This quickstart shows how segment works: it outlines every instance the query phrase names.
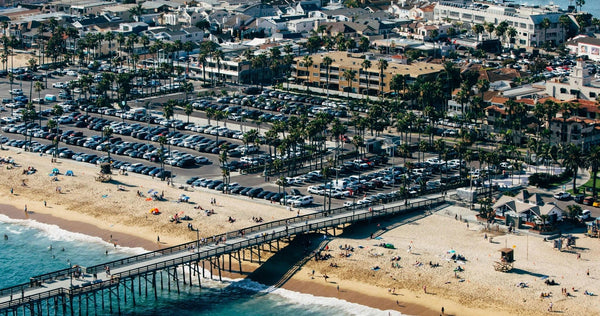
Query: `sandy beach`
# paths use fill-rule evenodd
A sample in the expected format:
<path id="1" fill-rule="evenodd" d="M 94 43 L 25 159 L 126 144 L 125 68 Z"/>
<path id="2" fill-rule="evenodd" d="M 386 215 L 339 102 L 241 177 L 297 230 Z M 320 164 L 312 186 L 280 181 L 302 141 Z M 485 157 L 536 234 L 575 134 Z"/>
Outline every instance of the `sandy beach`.
<path id="1" fill-rule="evenodd" d="M 323 261 L 310 260 L 282 286 L 287 289 L 322 296 L 334 297 L 385 310 L 396 310 L 408 315 L 440 315 L 442 306 L 446 315 L 545 315 L 551 302 L 555 313 L 599 315 L 600 305 L 598 296 L 584 295 L 584 291 L 600 293 L 600 286 L 596 281 L 600 272 L 598 255 L 600 248 L 598 240 L 580 236 L 575 249 L 559 252 L 541 237 L 482 230 L 484 226 L 478 223 L 466 224 L 454 218 L 454 214 L 466 211 L 450 205 L 436 213 L 423 216 L 389 219 L 375 223 L 347 228 L 342 235 L 330 239 L 327 252 L 333 258 Z M 147 176 L 114 174 L 110 183 L 95 182 L 97 167 L 60 158 L 57 163 L 51 163 L 50 158 L 12 149 L 0 151 L 0 156 L 11 156 L 21 167 L 10 169 L 1 165 L 0 176 L 4 180 L 0 185 L 0 212 L 14 218 L 27 218 L 57 225 L 67 230 L 100 237 L 108 241 L 111 235 L 118 246 L 143 247 L 150 250 L 195 240 L 197 234 L 188 229 L 185 221 L 180 224 L 170 223 L 169 218 L 175 214 L 190 216 L 193 227 L 200 230 L 200 238 L 253 225 L 252 217 L 261 217 L 266 221 L 294 216 L 281 206 L 262 201 L 222 195 L 209 190 L 183 190 Z M 492 264 L 500 258 L 498 250 L 505 247 L 514 248 L 516 262 L 513 271 L 505 273 L 495 271 Z M 163 193 L 166 201 L 146 200 L 151 189 Z M 183 193 L 190 197 L 191 203 L 178 203 L 177 198 Z M 39 170 L 31 176 L 22 173 L 29 165 Z M 61 172 L 56 181 L 48 174 L 57 167 Z M 454 261 L 449 258 L 454 253 L 464 256 L 466 261 Z M 215 214 L 209 216 L 195 206 L 214 210 Z M 560 285 L 550 286 L 544 283 L 546 279 L 554 280 Z M 157 207 L 162 213 L 154 216 L 148 212 Z M 245 263 L 244 270 L 257 268 L 255 264 Z M 65 170 L 73 170 L 74 177 L 64 176 Z M 549 298 L 540 298 L 541 292 L 552 293 Z M 394 245 L 394 249 L 380 247 L 381 243 Z M 233 224 L 228 222 L 230 216 L 237 219 Z M 370 239 L 371 232 L 376 234 L 377 239 Z M 564 287 L 570 296 L 561 294 Z M 209 203 L 214 197 L 216 205 Z"/>

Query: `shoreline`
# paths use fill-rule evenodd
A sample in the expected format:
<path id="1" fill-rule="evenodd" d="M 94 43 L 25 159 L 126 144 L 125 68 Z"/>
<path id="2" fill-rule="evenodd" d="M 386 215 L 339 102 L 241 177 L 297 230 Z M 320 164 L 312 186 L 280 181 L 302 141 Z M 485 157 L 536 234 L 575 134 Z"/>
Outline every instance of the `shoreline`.
<path id="1" fill-rule="evenodd" d="M 324 297 L 336 298 L 351 303 L 355 303 L 384 311 L 391 310 L 398 311 L 405 315 L 415 315 L 434 316 L 439 314 L 427 306 L 410 302 L 404 302 L 400 296 L 391 298 L 370 295 L 356 290 L 348 289 L 338 289 L 331 283 L 322 284 L 319 280 L 308 280 L 297 276 L 305 270 L 301 269 L 289 280 L 284 283 L 279 287 L 290 291 Z M 110 235 L 113 235 L 113 239 L 118 246 L 134 248 L 140 247 L 148 251 L 159 250 L 158 245 L 151 240 L 134 235 L 103 229 L 93 224 L 57 217 L 50 214 L 32 211 L 28 211 L 28 216 L 21 210 L 12 205 L 0 204 L 0 213 L 12 219 L 32 220 L 51 225 L 55 225 L 64 230 L 100 238 L 105 241 L 110 243 Z M 254 263 L 242 262 L 243 273 L 222 271 L 223 277 L 232 279 L 247 278 L 255 272 L 260 265 Z M 364 287 L 368 284 L 356 284 Z M 261 278 L 260 274 L 257 278 Z"/>
<path id="2" fill-rule="evenodd" d="M 297 292 L 338 298 L 361 305 L 416 315 L 438 315 L 443 305 L 447 314 L 461 315 L 535 315 L 546 314 L 549 302 L 554 303 L 555 310 L 570 314 L 589 314 L 589 310 L 600 310 L 600 301 L 595 297 L 583 294 L 585 290 L 600 294 L 600 286 L 595 281 L 600 272 L 600 243 L 577 233 L 577 247 L 560 251 L 553 248 L 553 243 L 521 233 L 515 234 L 494 233 L 493 240 L 484 238 L 484 225 L 473 222 L 471 227 L 456 219 L 455 215 L 474 216 L 471 210 L 448 205 L 442 212 L 379 219 L 369 224 L 350 226 L 344 229 L 344 233 L 328 239 L 327 260 L 309 260 L 300 267 L 294 267 L 289 258 L 267 258 L 284 252 L 284 248 L 275 253 L 265 252 L 262 258 L 275 267 L 263 273 L 257 264 L 242 262 L 243 274 L 222 274 L 234 278 L 246 278 L 254 270 L 264 274 L 264 284 L 284 284 L 276 286 Z M 228 231 L 235 231 L 253 225 L 258 215 L 268 222 L 296 215 L 281 206 L 244 199 L 201 189 L 168 186 L 163 182 L 136 175 L 114 175 L 108 183 L 94 181 L 99 167 L 61 159 L 54 163 L 46 156 L 42 157 L 19 150 L 7 149 L 4 155 L 12 156 L 19 165 L 14 168 L 1 167 L 0 204 L 15 218 L 25 218 L 24 204 L 29 212 L 29 218 L 110 241 L 110 234 L 122 246 L 139 246 L 154 251 L 158 235 L 162 248 L 196 240 L 197 233 L 186 227 L 186 223 L 198 229 L 203 239 Z M 494 270 L 494 264 L 498 259 L 498 250 L 509 245 L 515 250 L 514 272 L 502 273 Z M 564 288 L 570 289 L 570 296 L 560 295 L 559 288 L 543 284 L 546 279 L 557 279 Z M 48 176 L 53 168 L 74 171 L 74 176 Z M 169 221 L 175 214 L 189 216 L 188 221 L 178 224 Z M 148 198 L 153 190 L 164 194 L 165 199 L 159 201 Z M 450 259 L 450 250 L 467 258 L 464 262 Z M 190 196 L 189 204 L 177 201 L 181 194 Z M 35 167 L 39 171 L 27 176 L 27 166 Z M 160 208 L 160 215 L 148 214 L 151 208 Z M 550 298 L 541 298 L 540 293 L 555 292 Z M 322 275 L 328 275 L 331 282 L 323 282 Z M 283 277 L 294 268 L 293 277 Z M 375 231 L 378 235 L 377 240 L 369 238 Z M 393 244 L 390 249 L 381 244 Z M 313 270 L 316 279 L 310 278 Z M 515 284 L 527 284 L 517 288 Z"/>

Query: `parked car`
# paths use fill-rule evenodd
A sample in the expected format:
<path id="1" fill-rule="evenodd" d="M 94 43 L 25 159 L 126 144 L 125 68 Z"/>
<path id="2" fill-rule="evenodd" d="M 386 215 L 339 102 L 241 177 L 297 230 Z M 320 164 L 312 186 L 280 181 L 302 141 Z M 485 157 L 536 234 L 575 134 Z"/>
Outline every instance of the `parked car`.
<path id="1" fill-rule="evenodd" d="M 559 200 L 567 200 L 572 197 L 571 196 L 570 193 L 566 192 L 559 192 L 555 194 L 554 193 L 554 198 L 558 199 Z"/>
<path id="2" fill-rule="evenodd" d="M 581 214 L 577 216 L 577 219 L 581 221 L 585 221 L 590 219 L 591 217 L 591 211 L 588 209 L 584 209 Z"/>

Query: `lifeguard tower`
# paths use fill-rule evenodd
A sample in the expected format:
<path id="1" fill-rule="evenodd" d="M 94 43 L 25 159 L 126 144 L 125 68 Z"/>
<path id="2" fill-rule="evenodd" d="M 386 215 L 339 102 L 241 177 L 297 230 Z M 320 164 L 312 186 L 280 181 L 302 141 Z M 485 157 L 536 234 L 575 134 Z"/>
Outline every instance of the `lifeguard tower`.
<path id="1" fill-rule="evenodd" d="M 501 255 L 500 261 L 498 261 L 494 262 L 494 267 L 496 271 L 507 272 L 511 270 L 512 270 L 514 261 L 514 250 L 510 248 L 503 248 L 498 251 L 502 254 Z"/>

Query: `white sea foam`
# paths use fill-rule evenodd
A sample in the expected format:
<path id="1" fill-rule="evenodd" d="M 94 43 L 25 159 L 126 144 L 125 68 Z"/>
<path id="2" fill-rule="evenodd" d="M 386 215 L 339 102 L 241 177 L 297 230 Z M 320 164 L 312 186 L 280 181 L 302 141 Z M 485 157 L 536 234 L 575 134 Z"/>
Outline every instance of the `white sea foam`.
<path id="1" fill-rule="evenodd" d="M 103 240 L 99 237 L 90 236 L 85 234 L 67 231 L 56 225 L 48 224 L 29 219 L 14 219 L 1 214 L 0 215 L 0 222 L 9 224 L 18 225 L 35 229 L 47 239 L 55 241 L 73 241 L 94 243 L 109 247 L 113 247 L 113 245 Z M 149 251 L 139 247 L 122 247 L 118 246 L 114 251 L 133 255 L 147 252 Z"/>
<path id="2" fill-rule="evenodd" d="M 316 311 L 322 311 L 323 308 L 333 307 L 350 315 L 356 315 L 367 316 L 371 315 L 375 316 L 384 315 L 394 315 L 398 316 L 405 315 L 397 311 L 389 310 L 382 310 L 346 301 L 341 299 L 329 297 L 324 297 L 292 291 L 286 289 L 269 287 L 260 283 L 246 279 L 239 279 L 231 285 L 246 289 L 264 293 L 268 293 L 279 296 L 294 303 Z"/>

